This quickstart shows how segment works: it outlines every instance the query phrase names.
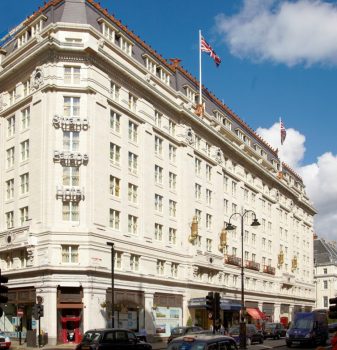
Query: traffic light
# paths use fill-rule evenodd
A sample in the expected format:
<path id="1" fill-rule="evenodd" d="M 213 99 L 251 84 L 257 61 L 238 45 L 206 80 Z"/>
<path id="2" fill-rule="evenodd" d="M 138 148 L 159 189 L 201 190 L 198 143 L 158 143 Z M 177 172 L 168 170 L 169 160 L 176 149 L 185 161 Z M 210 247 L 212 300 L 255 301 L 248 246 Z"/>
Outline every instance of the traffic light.
<path id="1" fill-rule="evenodd" d="M 337 297 L 333 298 L 330 298 L 329 301 L 330 307 L 329 305 L 329 310 L 328 315 L 330 319 L 337 319 Z"/>
<path id="2" fill-rule="evenodd" d="M 0 269 L 0 303 L 7 303 L 8 301 L 8 295 L 7 297 L 8 291 L 8 287 L 3 284 L 8 282 L 8 278 L 7 277 L 2 275 Z M 3 310 L 1 306 L 0 307 L 0 316 L 1 318 L 3 314 Z"/>
<path id="3" fill-rule="evenodd" d="M 37 320 L 44 316 L 44 306 L 41 304 L 35 304 L 32 308 L 32 314 L 34 318 L 35 319 Z"/>
<path id="4" fill-rule="evenodd" d="M 213 292 L 209 292 L 207 296 L 206 297 L 206 307 L 207 311 L 214 312 L 214 296 Z"/>
<path id="5" fill-rule="evenodd" d="M 214 312 L 215 320 L 220 320 L 220 293 L 216 292 L 214 294 Z"/>

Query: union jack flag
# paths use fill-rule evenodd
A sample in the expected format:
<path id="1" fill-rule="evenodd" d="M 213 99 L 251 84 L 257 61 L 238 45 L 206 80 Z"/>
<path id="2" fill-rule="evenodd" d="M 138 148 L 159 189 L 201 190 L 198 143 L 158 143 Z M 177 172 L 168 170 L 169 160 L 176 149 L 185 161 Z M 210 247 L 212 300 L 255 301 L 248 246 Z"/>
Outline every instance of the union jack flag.
<path id="1" fill-rule="evenodd" d="M 203 52 L 205 52 L 209 54 L 211 58 L 213 58 L 214 61 L 217 67 L 220 65 L 221 61 L 220 57 L 218 56 L 212 48 L 206 41 L 203 37 L 201 37 L 201 41 L 200 45 L 202 53 Z"/>
<path id="2" fill-rule="evenodd" d="M 280 120 L 280 132 L 281 140 L 281 144 L 282 146 L 284 142 L 286 137 L 286 130 L 283 123 L 281 119 Z"/>

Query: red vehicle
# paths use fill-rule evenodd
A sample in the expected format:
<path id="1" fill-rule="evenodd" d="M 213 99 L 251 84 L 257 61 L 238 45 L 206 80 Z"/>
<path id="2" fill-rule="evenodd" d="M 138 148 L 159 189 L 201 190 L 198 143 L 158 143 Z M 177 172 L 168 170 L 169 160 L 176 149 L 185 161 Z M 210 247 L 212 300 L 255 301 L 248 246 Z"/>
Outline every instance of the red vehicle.
<path id="1" fill-rule="evenodd" d="M 9 349 L 11 345 L 11 341 L 9 337 L 3 332 L 0 332 L 0 349 Z"/>

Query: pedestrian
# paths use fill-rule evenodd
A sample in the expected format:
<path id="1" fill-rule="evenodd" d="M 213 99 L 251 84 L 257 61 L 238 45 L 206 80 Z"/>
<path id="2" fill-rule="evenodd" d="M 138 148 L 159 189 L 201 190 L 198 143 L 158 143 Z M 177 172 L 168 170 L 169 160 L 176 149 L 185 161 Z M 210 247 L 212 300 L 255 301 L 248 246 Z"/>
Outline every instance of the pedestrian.
<path id="1" fill-rule="evenodd" d="M 337 350 L 337 333 L 336 331 L 331 339 L 331 342 L 332 350 Z"/>

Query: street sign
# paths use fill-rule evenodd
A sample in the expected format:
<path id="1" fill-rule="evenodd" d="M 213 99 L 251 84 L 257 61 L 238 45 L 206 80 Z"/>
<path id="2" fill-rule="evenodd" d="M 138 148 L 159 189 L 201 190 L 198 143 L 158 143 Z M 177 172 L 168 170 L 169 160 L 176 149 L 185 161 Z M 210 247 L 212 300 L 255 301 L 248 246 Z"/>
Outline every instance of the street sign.
<path id="1" fill-rule="evenodd" d="M 17 316 L 19 317 L 23 317 L 24 313 L 24 311 L 19 309 L 17 311 Z"/>

